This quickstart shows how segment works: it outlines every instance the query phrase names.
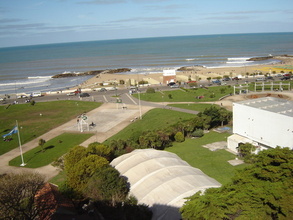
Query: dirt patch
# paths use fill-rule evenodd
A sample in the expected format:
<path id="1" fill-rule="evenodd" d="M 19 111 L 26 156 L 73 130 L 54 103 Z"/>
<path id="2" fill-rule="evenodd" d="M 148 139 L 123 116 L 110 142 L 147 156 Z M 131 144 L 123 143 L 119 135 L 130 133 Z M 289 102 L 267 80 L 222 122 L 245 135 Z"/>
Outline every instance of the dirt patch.
<path id="1" fill-rule="evenodd" d="M 250 99 L 254 99 L 266 97 L 271 97 L 280 98 L 288 100 L 292 99 L 288 96 L 283 94 L 277 93 L 262 93 L 260 94 L 256 94 L 246 95 L 246 97 L 244 98 Z"/>
<path id="2" fill-rule="evenodd" d="M 206 148 L 207 148 L 212 151 L 215 151 L 221 149 L 226 149 L 227 147 L 227 142 L 225 141 L 221 141 L 219 142 L 215 142 L 210 144 L 204 145 L 202 146 Z"/>

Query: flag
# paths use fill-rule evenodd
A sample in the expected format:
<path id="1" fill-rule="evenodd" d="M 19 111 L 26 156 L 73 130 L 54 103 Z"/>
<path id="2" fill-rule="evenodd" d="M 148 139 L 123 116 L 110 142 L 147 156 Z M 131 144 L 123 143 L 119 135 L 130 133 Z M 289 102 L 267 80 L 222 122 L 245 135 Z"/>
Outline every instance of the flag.
<path id="1" fill-rule="evenodd" d="M 7 136 L 14 134 L 18 132 L 18 127 L 16 126 L 7 134 L 2 135 L 3 139 L 4 138 Z"/>

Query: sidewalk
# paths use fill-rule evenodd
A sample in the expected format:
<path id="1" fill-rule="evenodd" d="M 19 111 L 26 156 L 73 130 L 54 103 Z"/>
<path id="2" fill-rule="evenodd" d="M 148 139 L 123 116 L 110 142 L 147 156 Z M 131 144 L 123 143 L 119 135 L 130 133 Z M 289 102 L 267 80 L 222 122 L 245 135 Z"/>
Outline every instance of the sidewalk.
<path id="1" fill-rule="evenodd" d="M 91 124 L 92 120 L 97 126 L 89 131 L 85 131 L 96 134 L 81 144 L 82 146 L 87 147 L 89 143 L 98 142 L 102 142 L 104 141 L 126 127 L 126 126 L 130 124 L 132 119 L 139 118 L 139 111 L 138 106 L 134 105 L 128 105 L 127 109 L 117 109 L 116 103 L 105 103 L 97 108 L 87 113 L 87 115 Z M 18 147 L 0 156 L 0 174 L 9 173 L 19 173 L 25 171 L 34 171 L 39 173 L 45 176 L 46 180 L 48 180 L 58 174 L 59 170 L 51 165 L 33 169 L 33 168 L 18 167 L 8 166 L 9 161 L 16 157 L 20 155 L 20 150 Z M 47 141 L 61 134 L 61 133 L 73 131 L 78 132 L 76 121 L 76 119 L 74 119 L 46 133 L 27 143 L 22 145 L 23 154 L 24 153 L 38 146 L 38 140 L 42 138 Z M 153 108 L 153 107 L 142 106 L 141 110 L 143 114 Z"/>

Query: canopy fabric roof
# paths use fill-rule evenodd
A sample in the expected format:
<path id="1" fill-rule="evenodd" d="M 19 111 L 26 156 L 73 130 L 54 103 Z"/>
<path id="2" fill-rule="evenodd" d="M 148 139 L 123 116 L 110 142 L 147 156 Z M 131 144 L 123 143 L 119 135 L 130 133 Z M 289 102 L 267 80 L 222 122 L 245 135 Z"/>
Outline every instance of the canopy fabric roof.
<path id="1" fill-rule="evenodd" d="M 185 203 L 185 198 L 190 196 L 201 190 L 203 191 L 208 188 L 217 187 L 221 187 L 220 183 L 205 174 L 199 169 L 192 167 L 186 162 L 184 161 L 175 154 L 166 151 L 162 151 L 151 149 L 139 149 L 127 154 L 125 154 L 113 160 L 111 163 L 123 176 L 127 177 L 130 184 L 130 193 L 134 195 L 140 204 L 146 204 L 151 207 L 158 205 L 168 207 L 175 207 L 179 208 Z"/>

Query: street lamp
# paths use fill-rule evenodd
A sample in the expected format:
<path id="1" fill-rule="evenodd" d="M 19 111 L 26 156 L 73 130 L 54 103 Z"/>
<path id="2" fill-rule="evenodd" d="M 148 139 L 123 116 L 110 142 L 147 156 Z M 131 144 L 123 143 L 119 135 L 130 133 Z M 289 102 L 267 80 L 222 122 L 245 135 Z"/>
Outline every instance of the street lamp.
<path id="1" fill-rule="evenodd" d="M 140 119 L 142 119 L 142 115 L 141 106 L 140 95 L 140 91 L 138 88 L 138 92 L 139 104 L 139 109 L 140 115 Z"/>

